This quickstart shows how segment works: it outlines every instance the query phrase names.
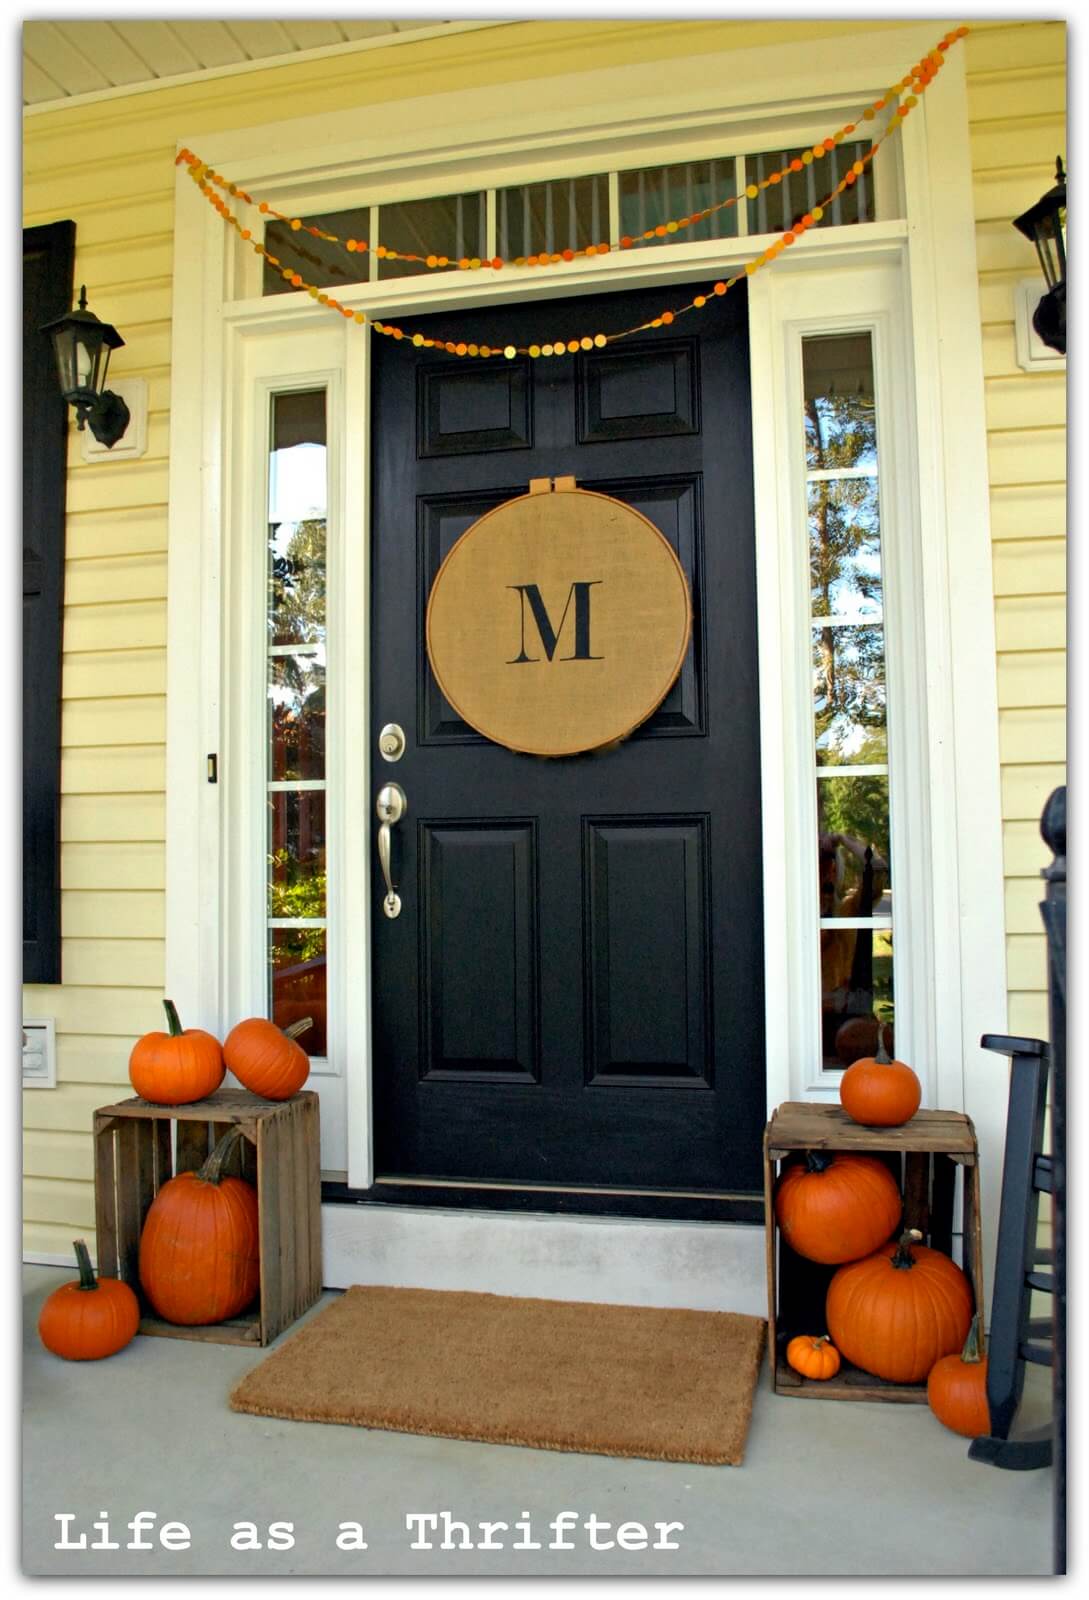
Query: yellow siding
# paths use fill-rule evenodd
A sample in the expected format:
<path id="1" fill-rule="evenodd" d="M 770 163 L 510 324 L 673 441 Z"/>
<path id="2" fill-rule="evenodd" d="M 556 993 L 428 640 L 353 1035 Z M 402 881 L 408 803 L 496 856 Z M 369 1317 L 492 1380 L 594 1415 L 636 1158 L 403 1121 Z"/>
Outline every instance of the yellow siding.
<path id="1" fill-rule="evenodd" d="M 1034 249 L 1009 223 L 1052 186 L 1056 155 L 1066 156 L 1065 94 L 1066 42 L 1063 22 L 1006 22 L 976 25 L 966 40 L 974 203 L 979 264 L 990 472 L 1007 920 L 1007 978 L 1012 1033 L 1047 1037 L 1046 948 L 1038 907 L 1043 887 L 1038 873 L 1051 859 L 1037 828 L 1040 813 L 1051 790 L 1065 781 L 1066 386 L 1063 372 L 1026 373 L 1017 364 L 1014 330 L 1014 291 L 1020 279 L 1039 275 Z"/>
<path id="2" fill-rule="evenodd" d="M 150 405 L 148 454 L 136 461 L 84 463 L 74 431 L 70 440 L 62 720 L 62 927 L 65 983 L 24 989 L 25 1014 L 56 1018 L 59 1088 L 24 1093 L 24 1240 L 27 1250 L 68 1256 L 71 1238 L 93 1225 L 90 1118 L 93 1107 L 125 1091 L 129 1048 L 140 1033 L 161 1025 L 164 901 L 166 571 L 174 166 L 177 142 L 227 130 L 434 92 L 449 92 L 644 61 L 663 61 L 710 50 L 882 30 L 898 22 L 802 21 L 538 21 L 222 78 L 31 115 L 24 126 L 24 222 L 29 225 L 71 217 L 77 224 L 76 283 L 87 283 L 92 309 L 124 330 L 113 372 L 147 379 Z M 1012 286 L 1034 269 L 1032 253 L 1008 222 L 1046 187 L 1065 138 L 1061 112 L 1066 40 L 1061 23 L 1004 23 L 977 26 L 967 42 L 992 489 L 1012 1029 L 1045 1032 L 1042 946 L 1031 903 L 1045 853 L 1035 825 L 1046 796 L 1062 778 L 1063 633 L 1065 581 L 1064 384 L 1056 375 L 1024 375 L 1015 363 Z"/>

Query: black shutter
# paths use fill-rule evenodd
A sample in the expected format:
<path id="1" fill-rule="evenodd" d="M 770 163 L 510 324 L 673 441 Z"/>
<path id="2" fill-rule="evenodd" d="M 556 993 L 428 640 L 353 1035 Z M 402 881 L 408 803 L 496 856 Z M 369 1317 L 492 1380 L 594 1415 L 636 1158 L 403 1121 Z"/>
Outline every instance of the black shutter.
<path id="1" fill-rule="evenodd" d="M 72 308 L 75 223 L 64 221 L 23 230 L 23 737 L 22 752 L 23 982 L 58 983 L 61 979 L 59 819 L 61 677 L 68 409 L 60 394 L 50 339 L 39 331 L 43 324 L 65 315 Z"/>

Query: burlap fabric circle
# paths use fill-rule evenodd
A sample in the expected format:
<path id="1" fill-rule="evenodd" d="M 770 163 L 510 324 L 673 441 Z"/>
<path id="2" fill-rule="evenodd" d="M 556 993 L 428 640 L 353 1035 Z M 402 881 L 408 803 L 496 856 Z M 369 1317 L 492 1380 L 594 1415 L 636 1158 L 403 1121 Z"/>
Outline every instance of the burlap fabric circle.
<path id="1" fill-rule="evenodd" d="M 450 550 L 434 580 L 427 608 L 426 639 L 431 668 L 441 691 L 462 720 L 491 740 L 523 753 L 557 757 L 595 749 L 626 737 L 657 709 L 678 675 L 691 633 L 691 605 L 687 582 L 677 556 L 659 530 L 638 511 L 606 495 L 573 488 L 565 492 L 533 493 L 510 500 L 479 518 Z"/>

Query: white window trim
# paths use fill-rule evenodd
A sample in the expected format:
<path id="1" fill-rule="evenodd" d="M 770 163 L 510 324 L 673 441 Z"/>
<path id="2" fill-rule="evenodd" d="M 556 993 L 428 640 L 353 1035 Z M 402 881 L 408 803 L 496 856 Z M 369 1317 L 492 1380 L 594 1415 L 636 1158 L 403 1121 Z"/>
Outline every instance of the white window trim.
<path id="1" fill-rule="evenodd" d="M 900 133 L 909 226 L 877 224 L 853 231 L 852 251 L 886 248 L 905 233 L 918 476 L 919 596 L 912 618 L 925 664 L 926 804 L 910 825 L 923 831 L 931 856 L 930 974 L 935 1103 L 970 1111 L 984 1148 L 984 1182 L 999 1169 L 1006 1099 L 979 1036 L 1006 1026 L 998 735 L 982 367 L 963 56 L 958 48 Z M 864 51 L 844 51 L 839 39 L 728 52 L 673 64 L 669 77 L 684 89 L 666 93 L 656 64 L 610 69 L 537 83 L 514 138 L 501 119 L 482 124 L 478 95 L 454 93 L 384 106 L 380 123 L 360 110 L 179 142 L 259 193 L 333 195 L 357 169 L 364 143 L 378 193 L 382 171 L 395 192 L 405 173 L 426 171 L 431 192 L 469 187 L 485 171 L 489 183 L 529 181 L 533 160 L 545 176 L 579 159 L 602 170 L 653 148 L 655 161 L 689 154 L 721 112 L 723 84 L 737 93 L 728 120 L 751 131 L 805 118 L 824 132 L 837 106 L 861 107 L 934 42 L 934 23 L 870 34 Z M 240 270 L 225 227 L 182 172 L 176 196 L 168 630 L 167 879 L 167 979 L 186 1012 L 212 1028 L 231 1022 L 222 980 L 220 795 L 204 781 L 206 752 L 221 749 L 221 526 L 226 507 L 222 475 L 235 444 L 226 415 L 228 326 L 317 326 L 330 312 L 275 300 L 231 302 Z M 807 838 L 787 803 L 789 738 L 779 698 L 784 654 L 808 639 L 808 616 L 792 641 L 768 601 L 784 580 L 782 483 L 773 482 L 757 453 L 757 482 L 768 1007 L 768 1103 L 773 1106 L 794 1093 L 787 1017 L 797 1011 L 790 929 L 815 898 L 783 844 Z M 641 261 L 614 254 L 530 283 L 541 296 L 687 277 L 697 256 L 681 248 Z M 463 273 L 446 285 L 410 279 L 374 286 L 391 315 L 519 294 L 523 283 Z M 346 410 L 366 417 L 366 337 L 343 325 Z M 344 516 L 366 513 L 366 466 L 362 450 L 345 454 Z M 772 377 L 754 349 L 753 415 L 771 421 L 776 415 Z M 794 247 L 792 271 L 834 249 L 817 231 Z M 357 1064 L 348 1071 L 349 1108 L 366 1114 L 367 1075 Z M 363 755 L 357 826 L 366 833 L 373 776 Z M 352 1182 L 367 1181 L 370 1164 L 353 1127 Z M 506 97 L 493 87 L 492 104 L 524 105 L 514 84 Z M 782 261 L 753 280 L 756 304 Z"/>
<path id="2" fill-rule="evenodd" d="M 890 827 L 895 916 L 896 1053 L 916 1067 L 928 1105 L 951 1103 L 934 1046 L 935 1018 L 930 998 L 932 873 L 927 838 L 928 798 L 921 778 L 928 766 L 927 711 L 904 692 L 902 680 L 924 644 L 915 637 L 919 586 L 918 518 L 913 485 L 915 418 L 910 387 L 896 381 L 911 365 L 906 309 L 905 245 L 851 252 L 847 241 L 825 271 L 792 260 L 780 273 L 759 275 L 752 289 L 751 322 L 762 342 L 753 350 L 753 371 L 762 374 L 766 426 L 755 434 L 754 461 L 758 551 L 776 550 L 776 561 L 758 560 L 762 732 L 770 745 L 769 723 L 781 721 L 779 780 L 775 794 L 764 793 L 765 863 L 777 852 L 784 862 L 784 889 L 798 913 L 774 920 L 780 939 L 778 951 L 767 946 L 766 984 L 791 1000 L 776 1013 L 781 1050 L 790 1066 L 790 1098 L 837 1102 L 841 1072 L 822 1069 L 816 1027 L 821 1005 L 816 858 L 817 829 L 806 485 L 802 415 L 802 343 L 807 337 L 868 332 L 872 340 L 877 420 L 884 634 L 889 706 L 889 770 L 894 800 Z M 837 926 L 863 926 L 862 919 L 841 919 Z M 766 747 L 764 785 L 774 753 Z"/>

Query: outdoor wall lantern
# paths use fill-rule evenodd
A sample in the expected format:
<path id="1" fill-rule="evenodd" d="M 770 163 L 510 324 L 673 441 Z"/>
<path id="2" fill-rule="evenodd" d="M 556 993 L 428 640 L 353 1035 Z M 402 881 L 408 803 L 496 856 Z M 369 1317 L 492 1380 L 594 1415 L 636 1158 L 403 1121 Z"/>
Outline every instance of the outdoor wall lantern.
<path id="1" fill-rule="evenodd" d="M 1038 336 L 1048 347 L 1066 355 L 1066 180 L 1062 159 L 1058 157 L 1056 163 L 1056 182 L 1054 187 L 1025 213 L 1014 220 L 1014 226 L 1035 245 L 1048 289 L 1040 300 L 1032 318 L 1033 326 Z"/>
<path id="2" fill-rule="evenodd" d="M 94 437 L 109 449 L 123 436 L 130 420 L 129 408 L 123 399 L 105 388 L 111 352 L 125 343 L 113 325 L 104 323 L 86 308 L 86 287 L 81 286 L 79 306 L 64 317 L 44 326 L 40 331 L 51 334 L 63 398 L 76 409 L 80 431 L 89 424 Z"/>

